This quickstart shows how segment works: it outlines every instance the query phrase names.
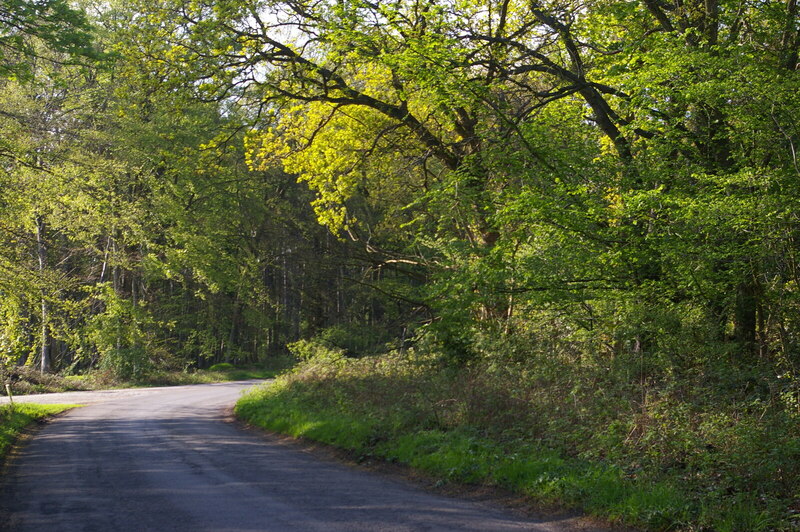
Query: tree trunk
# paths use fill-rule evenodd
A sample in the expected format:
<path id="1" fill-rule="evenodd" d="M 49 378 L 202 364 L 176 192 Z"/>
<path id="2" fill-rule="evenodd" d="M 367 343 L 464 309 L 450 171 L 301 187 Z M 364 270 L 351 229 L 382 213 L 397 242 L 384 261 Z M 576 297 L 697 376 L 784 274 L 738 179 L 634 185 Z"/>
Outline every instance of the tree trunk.
<path id="1" fill-rule="evenodd" d="M 757 288 L 753 282 L 743 282 L 738 286 L 735 312 L 734 329 L 735 338 L 743 353 L 754 353 L 756 345 L 757 315 L 758 301 L 758 292 Z"/>
<path id="2" fill-rule="evenodd" d="M 42 373 L 50 372 L 51 368 L 50 353 L 51 340 L 49 326 L 49 308 L 44 287 L 41 288 L 41 325 L 40 340 L 41 344 L 40 357 L 40 369 Z M 43 277 L 46 266 L 47 254 L 47 249 L 44 240 L 45 223 L 40 215 L 36 220 L 37 253 L 40 277 Z"/>
<path id="3" fill-rule="evenodd" d="M 240 312 L 240 304 L 238 294 L 236 294 L 233 302 L 231 316 L 231 321 L 228 338 L 228 341 L 224 356 L 224 362 L 228 363 L 232 363 L 232 355 L 233 347 L 236 341 L 237 335 L 237 328 Z"/>
<path id="4" fill-rule="evenodd" d="M 800 31 L 797 30 L 795 25 L 798 14 L 798 5 L 797 0 L 787 0 L 786 5 L 786 21 L 781 41 L 782 57 L 783 66 L 788 70 L 793 71 L 798 68 L 798 56 L 800 44 Z"/>

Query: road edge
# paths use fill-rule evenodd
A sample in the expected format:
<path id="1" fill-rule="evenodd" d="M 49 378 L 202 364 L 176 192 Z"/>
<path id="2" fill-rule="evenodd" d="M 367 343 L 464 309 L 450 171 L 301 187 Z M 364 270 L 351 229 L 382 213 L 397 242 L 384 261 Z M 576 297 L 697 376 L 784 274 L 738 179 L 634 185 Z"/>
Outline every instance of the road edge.
<path id="1" fill-rule="evenodd" d="M 405 464 L 396 463 L 370 456 L 360 456 L 355 452 L 306 438 L 298 438 L 265 429 L 259 426 L 249 423 L 235 415 L 233 405 L 225 409 L 223 416 L 224 421 L 275 444 L 310 454 L 321 460 L 340 464 L 387 478 L 395 482 L 411 486 L 429 493 L 452 498 L 464 500 L 491 508 L 510 512 L 520 517 L 541 522 L 558 520 L 565 532 L 641 532 L 641 530 L 604 521 L 598 518 L 562 508 L 548 507 L 536 504 L 524 496 L 499 487 L 460 483 L 438 478 L 415 469 Z"/>
<path id="2" fill-rule="evenodd" d="M 75 409 L 85 405 L 77 405 L 57 413 L 51 414 L 41 418 L 35 419 L 19 431 L 5 454 L 0 455 L 0 532 L 13 531 L 6 505 L 10 500 L 8 483 L 9 473 L 16 467 L 16 463 L 23 449 L 34 437 L 50 423 L 68 414 Z"/>

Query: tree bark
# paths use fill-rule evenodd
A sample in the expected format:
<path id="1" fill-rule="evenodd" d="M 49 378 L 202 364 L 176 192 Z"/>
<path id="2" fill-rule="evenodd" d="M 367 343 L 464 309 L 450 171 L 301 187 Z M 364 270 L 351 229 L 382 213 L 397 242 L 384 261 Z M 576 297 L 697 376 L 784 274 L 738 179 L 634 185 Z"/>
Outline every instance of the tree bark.
<path id="1" fill-rule="evenodd" d="M 797 0 L 787 0 L 786 7 L 786 22 L 781 41 L 783 66 L 788 70 L 793 71 L 797 69 L 798 65 L 798 48 L 800 45 L 800 32 L 796 28 L 796 22 L 798 14 L 798 5 Z"/>
<path id="2" fill-rule="evenodd" d="M 50 348 L 51 340 L 49 326 L 49 308 L 44 287 L 41 287 L 41 302 L 40 311 L 41 323 L 40 340 L 41 344 L 40 355 L 40 369 L 42 373 L 47 373 L 51 371 Z M 47 251 L 46 244 L 44 240 L 45 223 L 42 217 L 38 216 L 36 220 L 37 253 L 40 277 L 43 277 L 46 266 L 47 256 Z"/>

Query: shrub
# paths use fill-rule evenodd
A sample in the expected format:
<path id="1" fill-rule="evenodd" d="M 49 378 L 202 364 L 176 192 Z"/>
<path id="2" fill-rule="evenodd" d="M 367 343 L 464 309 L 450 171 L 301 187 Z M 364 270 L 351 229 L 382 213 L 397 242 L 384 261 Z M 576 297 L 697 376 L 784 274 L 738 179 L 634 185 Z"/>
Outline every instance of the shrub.
<path id="1" fill-rule="evenodd" d="M 232 370 L 236 369 L 234 365 L 226 362 L 221 362 L 223 363 L 219 363 L 212 365 L 209 369 L 209 371 L 223 371 Z"/>

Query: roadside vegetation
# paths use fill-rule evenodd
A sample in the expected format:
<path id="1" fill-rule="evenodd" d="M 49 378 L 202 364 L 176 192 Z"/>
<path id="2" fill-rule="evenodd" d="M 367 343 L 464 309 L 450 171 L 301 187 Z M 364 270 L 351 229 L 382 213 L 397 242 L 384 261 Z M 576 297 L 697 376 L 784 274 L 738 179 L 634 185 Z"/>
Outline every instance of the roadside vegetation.
<path id="1" fill-rule="evenodd" d="M 494 354 L 458 369 L 442 365 L 441 357 L 414 350 L 358 359 L 344 357 L 341 351 L 317 345 L 315 355 L 270 385 L 255 390 L 240 400 L 235 413 L 246 421 L 269 430 L 322 442 L 353 451 L 354 457 L 375 458 L 406 464 L 446 481 L 499 486 L 527 496 L 545 507 L 573 507 L 606 519 L 651 530 L 746 532 L 796 530 L 800 523 L 800 418 L 795 406 L 776 395 L 764 367 L 706 366 L 678 379 L 642 375 L 638 361 L 577 360 L 568 350 L 544 351 L 532 344 L 523 359 L 509 357 L 497 345 Z"/>
<path id="2" fill-rule="evenodd" d="M 291 359 L 285 358 L 275 358 L 269 365 L 256 365 L 238 366 L 228 363 L 221 363 L 213 365 L 209 369 L 192 371 L 153 372 L 141 380 L 130 384 L 137 386 L 163 386 L 197 384 L 246 380 L 255 379 L 268 379 L 273 378 L 292 365 Z"/>
<path id="3" fill-rule="evenodd" d="M 45 418 L 75 407 L 78 405 L 52 404 L 43 404 L 19 403 L 12 405 L 10 404 L 0 405 L 0 462 L 3 460 L 10 447 L 25 428 L 30 425 Z"/>
<path id="4" fill-rule="evenodd" d="M 266 379 L 274 377 L 293 364 L 293 359 L 276 357 L 267 364 L 238 366 L 228 363 L 217 363 L 206 369 L 196 370 L 152 370 L 136 379 L 123 379 L 109 371 L 95 370 L 79 375 L 62 375 L 51 373 L 41 373 L 38 369 L 22 366 L 10 368 L 4 382 L 8 382 L 13 395 L 23 395 L 88 390 L 156 386 L 167 386 L 197 384 L 255 379 Z M 7 390 L 0 388 L 0 395 L 7 395 Z"/>

